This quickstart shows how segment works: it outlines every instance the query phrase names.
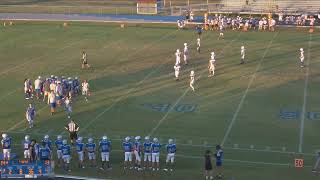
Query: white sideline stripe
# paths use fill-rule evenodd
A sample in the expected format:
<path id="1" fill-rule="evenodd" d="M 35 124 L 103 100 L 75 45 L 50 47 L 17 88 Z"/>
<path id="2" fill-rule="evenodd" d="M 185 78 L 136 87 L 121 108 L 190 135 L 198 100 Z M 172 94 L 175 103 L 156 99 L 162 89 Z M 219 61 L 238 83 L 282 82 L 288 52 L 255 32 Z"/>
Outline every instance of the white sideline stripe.
<path id="1" fill-rule="evenodd" d="M 172 110 L 185 96 L 190 89 L 190 87 L 188 86 L 184 93 L 177 99 L 174 105 L 170 107 L 170 108 L 167 112 L 159 121 L 154 128 L 150 131 L 149 136 L 153 135 L 153 134 L 160 126 L 165 120 L 168 116 L 169 114 Z M 240 36 L 241 32 L 239 32 L 237 37 L 224 46 L 220 52 L 219 55 L 223 52 L 226 47 L 228 46 L 235 40 Z M 197 81 L 199 80 L 201 76 L 204 72 L 201 72 L 199 76 L 196 80 Z"/>
<path id="2" fill-rule="evenodd" d="M 259 70 L 261 66 L 263 61 L 264 61 L 265 57 L 269 50 L 275 38 L 279 33 L 278 31 L 273 37 L 269 43 L 258 65 L 255 70 L 254 74 L 252 76 L 244 93 L 238 105 L 236 110 L 233 115 L 232 119 L 229 125 L 221 143 L 221 146 L 223 146 L 229 135 L 233 126 L 242 107 L 245 99 L 248 93 L 251 86 L 252 85 L 257 73 Z"/>
<path id="3" fill-rule="evenodd" d="M 62 175 L 54 175 L 54 177 L 63 178 L 69 178 L 81 180 L 112 180 L 110 179 L 106 179 L 92 178 L 86 177 L 76 176 Z"/>
<path id="4" fill-rule="evenodd" d="M 86 126 L 79 131 L 82 132 L 84 131 L 91 126 L 91 124 L 95 122 L 98 119 L 105 113 L 108 111 L 120 101 L 124 98 L 127 99 L 125 98 L 129 97 L 130 93 L 138 88 L 140 84 L 141 84 L 147 79 L 161 67 L 162 66 L 157 66 L 157 68 L 153 70 L 149 73 L 141 80 L 134 85 L 136 86 L 130 89 L 123 95 L 116 99 L 116 101 L 112 102 L 112 104 L 105 109 L 105 110 L 100 113 L 90 121 L 86 123 Z M 143 48 L 142 48 L 129 56 L 129 55 L 122 59 L 128 59 L 134 55 L 138 54 L 141 51 L 149 48 L 153 46 L 157 42 L 161 41 L 171 35 L 178 32 L 178 30 L 176 30 L 174 31 L 162 36 L 163 37 L 159 39 L 148 44 L 149 45 L 144 45 Z M 66 131 L 62 131 L 61 134 L 64 134 L 65 132 Z M 168 59 L 170 59 L 169 57 Z M 171 55 L 170 56 L 171 58 Z"/>
<path id="5" fill-rule="evenodd" d="M 304 88 L 303 101 L 301 117 L 300 130 L 299 141 L 299 145 L 298 152 L 301 153 L 303 152 L 303 142 L 304 130 L 305 114 L 306 110 L 307 94 L 307 90 L 309 78 L 309 73 L 310 55 L 310 51 L 312 38 L 312 34 L 310 32 L 309 36 L 308 47 L 308 51 L 306 67 L 305 80 Z"/>

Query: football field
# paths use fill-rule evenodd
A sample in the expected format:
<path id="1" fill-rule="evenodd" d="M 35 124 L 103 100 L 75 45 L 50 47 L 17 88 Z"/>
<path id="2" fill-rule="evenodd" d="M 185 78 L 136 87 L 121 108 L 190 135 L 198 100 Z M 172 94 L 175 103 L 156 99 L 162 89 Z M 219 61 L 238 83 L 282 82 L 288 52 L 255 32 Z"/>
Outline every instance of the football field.
<path id="1" fill-rule="evenodd" d="M 217 144 L 223 145 L 224 153 L 224 180 L 284 180 L 319 179 L 310 172 L 315 161 L 315 152 L 320 149 L 320 102 L 318 94 L 320 90 L 320 34 L 317 32 L 310 34 L 307 29 L 278 29 L 274 32 L 255 32 L 225 31 L 225 40 L 217 40 L 219 33 L 215 31 L 203 32 L 201 40 L 201 54 L 196 53 L 196 42 L 197 36 L 194 30 L 177 30 L 175 26 L 142 24 L 127 26 L 123 29 L 117 24 L 72 23 L 67 27 L 61 27 L 62 23 L 39 22 L 35 23 L 18 22 L 12 26 L 0 27 L 0 124 L 0 131 L 8 133 L 13 139 L 13 152 L 22 158 L 22 147 L 21 142 L 26 134 L 39 141 L 45 134 L 49 134 L 52 140 L 60 134 L 67 138 L 68 134 L 63 127 L 69 122 L 62 106 L 54 116 L 50 116 L 50 107 L 40 100 L 24 100 L 23 81 L 26 77 L 35 80 L 38 76 L 47 77 L 51 75 L 77 77 L 82 80 L 87 79 L 91 87 L 92 94 L 87 103 L 81 95 L 73 101 L 73 119 L 80 125 L 80 135 L 84 137 L 94 137 L 96 144 L 103 135 L 107 135 L 112 141 L 111 163 L 113 170 L 104 172 L 93 168 L 77 169 L 75 152 L 72 161 L 72 173 L 67 173 L 56 167 L 56 173 L 91 177 L 117 179 L 202 179 L 204 168 L 204 151 L 208 149 L 214 151 Z M 123 156 L 121 144 L 123 137 L 138 135 L 142 137 L 148 135 L 159 138 L 163 146 L 160 159 L 163 166 L 166 154 L 164 145 L 172 137 L 177 143 L 176 168 L 173 173 L 122 171 Z M 189 44 L 190 52 L 189 65 L 182 65 L 180 73 L 180 81 L 175 81 L 173 68 L 175 61 L 174 53 L 176 49 L 182 50 L 185 42 Z M 34 102 L 37 112 L 34 129 L 28 129 L 24 114 L 29 102 Z M 216 53 L 217 65 L 214 78 L 209 78 L 207 68 L 211 50 Z M 81 70 L 81 50 L 86 50 L 91 68 L 87 70 Z M 189 75 L 191 70 L 196 72 L 195 93 L 189 87 Z M 300 69 L 299 48 L 304 48 L 306 67 Z M 246 49 L 246 63 L 240 66 L 240 48 L 243 44 Z M 294 168 L 294 158 L 304 158 L 304 168 Z"/>

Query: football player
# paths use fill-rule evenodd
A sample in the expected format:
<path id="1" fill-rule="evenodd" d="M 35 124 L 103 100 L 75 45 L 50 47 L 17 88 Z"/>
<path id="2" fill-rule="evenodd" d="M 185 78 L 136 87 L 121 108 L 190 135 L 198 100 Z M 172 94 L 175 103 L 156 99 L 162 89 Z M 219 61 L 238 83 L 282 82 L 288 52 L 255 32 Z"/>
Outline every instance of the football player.
<path id="1" fill-rule="evenodd" d="M 241 57 L 241 63 L 239 64 L 244 64 L 245 60 L 245 47 L 243 46 L 241 46 L 241 53 L 240 51 Z"/>
<path id="2" fill-rule="evenodd" d="M 86 150 L 88 154 L 88 158 L 91 163 L 91 167 L 95 167 L 96 165 L 96 158 L 95 153 L 96 149 L 96 145 L 91 137 L 90 139 L 89 137 L 88 142 L 86 145 Z"/>
<path id="3" fill-rule="evenodd" d="M 147 136 L 145 137 L 145 141 L 143 145 L 144 147 L 144 168 L 148 168 L 148 166 L 150 170 L 152 168 L 152 164 L 150 163 L 152 163 L 151 150 L 151 145 L 152 143 L 150 142 L 150 138 L 151 137 Z"/>
<path id="4" fill-rule="evenodd" d="M 78 167 L 80 168 L 84 168 L 83 164 L 84 156 L 84 143 L 82 142 L 83 138 L 81 137 L 79 137 L 76 142 L 76 149 L 78 156 Z"/>
<path id="5" fill-rule="evenodd" d="M 159 162 L 161 161 L 159 161 L 160 155 L 160 151 L 161 145 L 158 140 L 157 138 L 153 138 L 153 143 L 151 144 L 152 160 L 153 171 L 157 170 L 158 171 L 160 170 L 160 166 Z"/>
<path id="6" fill-rule="evenodd" d="M 304 64 L 304 52 L 303 48 L 300 48 L 300 66 L 302 69 L 305 65 Z"/>
<path id="7" fill-rule="evenodd" d="M 29 125 L 29 128 L 32 128 L 34 124 L 34 118 L 36 114 L 35 108 L 34 108 L 32 104 L 29 104 L 29 105 L 26 111 L 25 115 Z"/>
<path id="8" fill-rule="evenodd" d="M 41 93 L 41 89 L 42 83 L 41 76 L 40 76 L 35 80 L 34 84 L 35 88 L 35 91 L 37 99 L 39 99 Z"/>
<path id="9" fill-rule="evenodd" d="M 215 69 L 215 65 L 214 52 L 211 52 L 211 59 L 209 61 L 208 67 L 209 73 L 208 77 L 210 77 L 214 76 Z"/>
<path id="10" fill-rule="evenodd" d="M 69 166 L 71 158 L 71 149 L 70 145 L 67 144 L 67 140 L 63 140 L 62 150 L 64 165 L 64 170 L 71 172 L 71 168 L 70 170 Z"/>
<path id="11" fill-rule="evenodd" d="M 99 169 L 104 170 L 105 170 L 105 164 L 107 164 L 107 169 L 110 169 L 109 156 L 110 156 L 111 146 L 111 142 L 112 141 L 108 140 L 107 136 L 103 136 L 101 141 L 99 142 L 99 146 L 98 150 L 99 149 L 101 153 L 102 167 Z"/>
<path id="12" fill-rule="evenodd" d="M 215 159 L 216 157 L 216 165 L 217 171 L 218 175 L 217 173 L 218 178 L 222 178 L 223 174 L 222 173 L 222 165 L 223 155 L 223 151 L 220 145 L 217 145 L 216 148 Z"/>
<path id="13" fill-rule="evenodd" d="M 128 168 L 133 169 L 131 162 L 132 164 L 132 145 L 130 141 L 130 137 L 126 137 L 125 140 L 122 145 L 123 146 L 124 154 L 125 158 L 124 156 L 124 169 L 128 169 L 126 168 L 130 167 Z"/>
<path id="14" fill-rule="evenodd" d="M 88 80 L 84 80 L 84 82 L 82 84 L 82 95 L 86 96 L 85 97 L 85 100 L 88 101 L 89 91 L 89 85 L 87 81 Z"/>
<path id="15" fill-rule="evenodd" d="M 219 35 L 218 40 L 223 39 L 224 39 L 223 25 L 220 25 L 219 28 L 220 32 Z"/>
<path id="16" fill-rule="evenodd" d="M 51 159 L 51 151 L 48 146 L 47 146 L 45 142 L 42 142 L 42 145 L 39 149 L 39 159 L 42 161 L 46 161 Z"/>
<path id="17" fill-rule="evenodd" d="M 184 61 L 185 65 L 188 65 L 188 60 L 189 52 L 187 43 L 184 43 Z"/>
<path id="18" fill-rule="evenodd" d="M 72 118 L 71 117 L 72 110 L 71 99 L 70 98 L 66 96 L 65 99 L 64 103 L 65 101 L 65 107 L 68 119 Z"/>
<path id="19" fill-rule="evenodd" d="M 199 41 L 201 41 L 200 38 L 197 38 L 197 52 L 200 53 L 201 42 Z"/>
<path id="20" fill-rule="evenodd" d="M 60 135 L 58 135 L 56 140 L 55 143 L 57 156 L 58 166 L 60 167 L 61 164 L 63 159 L 62 149 L 63 143 L 62 136 Z"/>
<path id="21" fill-rule="evenodd" d="M 48 104 L 50 104 L 51 111 L 51 115 L 53 115 L 55 113 L 56 105 L 56 96 L 54 92 L 55 91 L 51 91 L 51 92 L 48 97 Z"/>
<path id="22" fill-rule="evenodd" d="M 194 85 L 195 79 L 195 74 L 193 70 L 190 72 L 190 81 L 189 85 L 193 92 L 194 90 L 195 92 L 195 89 L 193 85 Z"/>
<path id="23" fill-rule="evenodd" d="M 25 139 L 23 142 L 24 156 L 25 159 L 28 160 L 31 158 L 30 151 L 30 145 L 31 143 L 29 135 L 27 135 L 26 134 Z"/>
<path id="24" fill-rule="evenodd" d="M 45 98 L 49 96 L 50 92 L 50 85 L 49 78 L 47 78 L 43 83 L 43 89 L 42 90 L 44 93 L 43 101 L 45 102 Z"/>
<path id="25" fill-rule="evenodd" d="M 89 68 L 90 66 L 88 63 L 87 58 L 87 54 L 84 50 L 82 53 L 82 58 L 81 56 L 82 62 L 82 69 Z"/>
<path id="26" fill-rule="evenodd" d="M 179 65 L 181 60 L 180 56 L 181 58 L 181 53 L 179 49 L 177 49 L 175 54 L 176 60 L 176 61 L 175 65 Z"/>
<path id="27" fill-rule="evenodd" d="M 134 147 L 135 163 L 135 169 L 139 171 L 142 170 L 141 165 L 141 158 L 142 144 L 140 140 L 141 140 L 141 137 L 140 136 L 136 136 L 135 138 Z"/>
<path id="28" fill-rule="evenodd" d="M 27 100 L 31 98 L 32 98 L 32 84 L 30 79 L 25 79 L 24 83 L 24 87 L 25 99 L 27 99 Z"/>
<path id="29" fill-rule="evenodd" d="M 50 151 L 52 150 L 51 143 L 52 145 L 52 141 L 48 138 L 50 138 L 49 135 L 45 135 L 43 141 L 42 139 L 42 144 L 43 144 L 47 147 L 48 147 Z"/>
<path id="30" fill-rule="evenodd" d="M 168 171 L 170 168 L 170 171 L 173 171 L 174 164 L 174 160 L 176 151 L 176 145 L 173 140 L 174 139 L 169 139 L 168 141 L 168 145 L 166 147 L 167 152 L 168 154 L 167 153 L 166 164 L 167 168 L 163 170 Z"/>
<path id="31" fill-rule="evenodd" d="M 175 74 L 174 72 L 175 76 L 176 81 L 180 80 L 179 79 L 180 66 L 181 65 L 177 64 L 174 66 Z"/>

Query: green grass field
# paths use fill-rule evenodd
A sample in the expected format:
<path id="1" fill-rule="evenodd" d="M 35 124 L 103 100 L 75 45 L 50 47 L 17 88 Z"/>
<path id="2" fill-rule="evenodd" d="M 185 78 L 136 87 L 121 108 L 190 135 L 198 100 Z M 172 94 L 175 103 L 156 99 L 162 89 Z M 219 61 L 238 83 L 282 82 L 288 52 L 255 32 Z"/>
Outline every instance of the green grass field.
<path id="1" fill-rule="evenodd" d="M 112 172 L 103 172 L 89 167 L 80 171 L 76 166 L 76 157 L 74 157 L 71 175 L 118 179 L 202 179 L 204 166 L 203 154 L 206 149 L 214 150 L 214 145 L 223 143 L 225 155 L 224 172 L 226 180 L 266 180 L 275 179 L 284 180 L 319 179 L 310 172 L 315 160 L 314 155 L 316 150 L 320 149 L 319 141 L 320 135 L 318 130 L 320 126 L 318 93 L 320 89 L 319 81 L 320 65 L 320 33 L 309 34 L 306 29 L 281 29 L 274 32 L 243 32 L 229 31 L 225 32 L 225 40 L 217 40 L 218 32 L 204 32 L 202 39 L 202 53 L 197 55 L 195 48 L 196 35 L 192 30 L 178 31 L 174 26 L 152 25 L 132 25 L 122 29 L 116 24 L 72 23 L 66 28 L 62 28 L 60 23 L 31 23 L 17 22 L 14 26 L 0 27 L 0 57 L 1 61 L 0 72 L 0 132 L 6 132 L 12 136 L 15 144 L 13 152 L 23 155 L 19 144 L 26 133 L 39 140 L 47 133 L 53 138 L 59 134 L 67 135 L 63 128 L 68 121 L 62 107 L 54 117 L 50 115 L 48 105 L 36 100 L 37 115 L 34 129 L 28 130 L 24 114 L 28 101 L 24 99 L 23 88 L 24 77 L 34 79 L 39 75 L 44 77 L 52 74 L 60 76 L 77 76 L 81 79 L 88 79 L 92 89 L 92 95 L 87 103 L 81 96 L 75 100 L 73 117 L 81 128 L 80 136 L 100 138 L 104 134 L 112 139 L 113 149 L 111 154 Z M 151 134 L 165 144 L 170 137 L 176 139 L 178 150 L 176 160 L 176 168 L 175 173 L 123 172 L 122 167 L 121 139 L 127 136 L 143 136 Z M 184 41 L 190 44 L 190 65 L 182 67 L 180 81 L 176 82 L 173 77 L 174 51 L 178 48 L 182 49 Z M 207 78 L 207 62 L 213 49 L 217 55 L 217 65 L 215 78 Z M 83 49 L 87 51 L 91 70 L 80 70 L 80 54 Z M 188 88 L 189 70 L 195 70 L 197 80 L 195 93 Z M 307 67 L 299 68 L 299 47 L 304 47 Z M 240 66 L 240 47 L 245 44 L 248 62 Z M 301 158 L 305 160 L 305 168 L 299 169 L 294 168 L 294 158 Z M 56 174 L 67 174 L 57 167 Z M 282 109 L 287 111 L 283 118 L 279 115 Z M 164 165 L 165 154 L 164 147 L 161 160 Z M 191 107 L 196 107 L 193 112 L 186 112 Z M 293 113 L 295 110 L 302 114 Z"/>

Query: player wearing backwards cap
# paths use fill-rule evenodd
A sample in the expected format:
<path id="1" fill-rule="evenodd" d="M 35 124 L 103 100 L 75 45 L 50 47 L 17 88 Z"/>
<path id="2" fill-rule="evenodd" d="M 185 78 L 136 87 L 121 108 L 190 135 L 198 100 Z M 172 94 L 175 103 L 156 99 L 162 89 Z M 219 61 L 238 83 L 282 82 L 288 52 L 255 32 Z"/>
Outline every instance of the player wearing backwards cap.
<path id="1" fill-rule="evenodd" d="M 167 153 L 166 164 L 167 168 L 163 170 L 168 171 L 169 169 L 170 166 L 170 171 L 173 171 L 174 164 L 174 160 L 176 151 L 176 145 L 173 140 L 174 139 L 169 139 L 168 141 L 168 145 L 166 147 L 167 152 L 168 154 Z"/>
<path id="2" fill-rule="evenodd" d="M 211 52 L 211 57 L 209 61 L 208 67 L 209 73 L 208 77 L 210 77 L 214 76 L 215 66 L 215 57 L 214 52 Z"/>
<path id="3" fill-rule="evenodd" d="M 142 144 L 140 140 L 141 140 L 141 137 L 140 136 L 136 136 L 135 138 L 134 147 L 135 163 L 135 169 L 139 171 L 142 170 L 141 165 L 141 158 Z"/>
<path id="4" fill-rule="evenodd" d="M 185 65 L 188 65 L 188 60 L 189 52 L 187 43 L 184 43 L 184 59 Z"/>
<path id="5" fill-rule="evenodd" d="M 189 85 L 192 90 L 195 91 L 195 89 L 193 85 L 194 85 L 195 79 L 195 74 L 193 70 L 190 72 L 190 81 Z"/>
<path id="6" fill-rule="evenodd" d="M 25 159 L 28 160 L 29 160 L 31 156 L 30 151 L 30 147 L 31 143 L 29 135 L 26 135 L 23 142 L 24 156 Z"/>
<path id="7" fill-rule="evenodd" d="M 91 137 L 90 139 L 89 137 L 88 142 L 86 145 L 86 150 L 88 154 L 88 158 L 91 163 L 91 167 L 95 167 L 96 165 L 96 158 L 95 153 L 96 149 L 96 145 Z"/>
<path id="8" fill-rule="evenodd" d="M 58 162 L 58 166 L 60 166 L 62 162 L 63 158 L 62 160 L 63 157 L 62 150 L 63 143 L 62 136 L 60 135 L 58 135 L 56 140 L 55 142 L 57 157 Z"/>
<path id="9" fill-rule="evenodd" d="M 131 162 L 132 164 L 132 145 L 130 141 L 130 137 L 126 137 L 122 145 L 123 146 L 124 154 L 125 158 L 124 156 L 124 169 L 127 169 L 129 165 L 130 169 L 132 169 L 133 168 Z"/>
<path id="10" fill-rule="evenodd" d="M 150 142 L 150 138 L 151 137 L 147 136 L 145 137 L 145 141 L 143 145 L 144 149 L 144 168 L 148 168 L 148 166 L 150 170 L 152 168 L 152 164 L 151 149 L 151 145 L 152 143 Z"/>
<path id="11" fill-rule="evenodd" d="M 176 60 L 175 65 L 179 65 L 181 61 L 181 53 L 179 49 L 177 49 L 175 54 Z"/>
<path id="12" fill-rule="evenodd" d="M 241 63 L 239 64 L 244 64 L 245 62 L 245 47 L 243 46 L 241 46 L 241 52 L 240 50 L 241 58 Z"/>
<path id="13" fill-rule="evenodd" d="M 300 67 L 304 67 L 305 66 L 304 63 L 304 52 L 303 48 L 300 48 Z"/>
<path id="14" fill-rule="evenodd" d="M 101 141 L 99 142 L 99 146 L 98 150 L 99 149 L 101 153 L 102 167 L 99 169 L 104 170 L 105 170 L 105 164 L 107 164 L 107 169 L 110 169 L 109 156 L 110 156 L 111 146 L 111 141 L 107 139 L 109 138 L 107 136 L 103 136 Z"/>
<path id="15" fill-rule="evenodd" d="M 157 138 L 153 138 L 153 143 L 151 144 L 152 160 L 153 171 L 157 170 L 158 171 L 160 170 L 160 166 L 159 161 L 160 163 L 159 159 L 160 155 L 160 150 L 161 146 L 160 143 L 159 143 Z"/>
<path id="16" fill-rule="evenodd" d="M 67 139 L 63 140 L 62 150 L 64 165 L 64 170 L 71 172 L 69 171 L 71 171 L 69 167 L 70 162 L 71 158 L 71 149 L 70 145 L 67 144 L 67 140 L 65 140 Z"/>
<path id="17" fill-rule="evenodd" d="M 26 113 L 25 115 L 29 125 L 29 128 L 32 128 L 34 124 L 34 118 L 36 114 L 35 108 L 34 108 L 32 104 L 29 104 L 28 109 L 27 107 Z"/>
<path id="18" fill-rule="evenodd" d="M 80 168 L 84 168 L 83 164 L 84 156 L 84 148 L 85 150 L 84 146 L 83 139 L 82 137 L 79 137 L 76 142 L 76 151 L 78 155 L 78 167 Z"/>

